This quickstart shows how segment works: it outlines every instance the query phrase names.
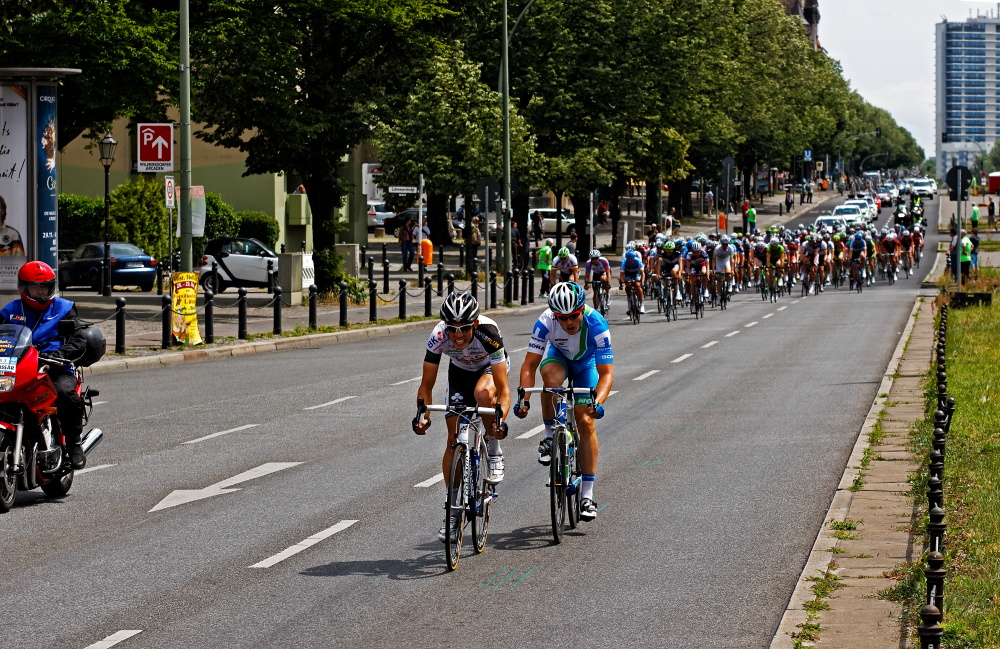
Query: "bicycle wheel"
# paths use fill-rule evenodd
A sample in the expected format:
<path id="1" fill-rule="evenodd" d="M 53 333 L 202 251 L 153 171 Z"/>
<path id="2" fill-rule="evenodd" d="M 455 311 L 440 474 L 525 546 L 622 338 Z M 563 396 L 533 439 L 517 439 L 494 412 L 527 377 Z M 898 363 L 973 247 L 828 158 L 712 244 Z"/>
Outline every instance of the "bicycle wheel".
<path id="1" fill-rule="evenodd" d="M 567 515 L 567 507 L 566 488 L 568 473 L 568 465 L 566 453 L 567 440 L 565 428 L 560 427 L 554 430 L 550 468 L 550 507 L 553 536 L 556 543 L 560 543 L 564 532 Z"/>
<path id="2" fill-rule="evenodd" d="M 475 553 L 482 553 L 485 547 L 489 529 L 492 504 L 492 486 L 484 480 L 488 471 L 487 460 L 487 443 L 481 439 L 478 450 L 478 455 L 473 464 L 471 473 L 473 477 L 472 490 L 473 488 L 470 516 Z"/>
<path id="3" fill-rule="evenodd" d="M 573 441 L 567 445 L 567 457 L 569 484 L 567 491 L 567 504 L 569 524 L 570 529 L 575 529 L 580 520 L 580 514 L 582 506 L 581 490 L 582 486 L 582 478 L 578 468 L 576 439 L 574 434 Z M 580 479 L 579 483 L 575 482 Z"/>
<path id="4" fill-rule="evenodd" d="M 662 283 L 656 282 L 658 283 L 654 285 L 657 287 L 655 293 L 655 298 L 657 306 L 657 312 L 662 314 L 663 310 L 662 287 Z"/>
<path id="5" fill-rule="evenodd" d="M 458 525 L 454 527 L 450 524 L 446 524 L 445 549 L 446 560 L 449 570 L 456 570 L 461 556 L 462 538 L 464 534 L 465 518 L 465 470 L 467 458 L 467 448 L 463 445 L 455 445 L 448 481 L 445 510 L 448 520 L 453 516 L 459 517 Z"/>

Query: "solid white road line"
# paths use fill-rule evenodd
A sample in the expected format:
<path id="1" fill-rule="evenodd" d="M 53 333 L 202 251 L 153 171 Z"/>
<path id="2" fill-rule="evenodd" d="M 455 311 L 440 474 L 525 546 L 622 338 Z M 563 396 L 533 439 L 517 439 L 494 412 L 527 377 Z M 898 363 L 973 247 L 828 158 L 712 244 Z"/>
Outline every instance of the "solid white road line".
<path id="1" fill-rule="evenodd" d="M 791 302 L 793 305 L 799 302 L 800 300 L 801 299 L 796 299 Z"/>
<path id="2" fill-rule="evenodd" d="M 108 403 L 108 401 L 95 401 L 91 403 L 93 406 L 102 405 Z"/>
<path id="3" fill-rule="evenodd" d="M 258 426 L 260 424 L 248 424 L 246 425 L 231 429 L 214 433 L 200 438 L 184 442 L 182 444 L 192 444 L 234 432 L 244 430 Z"/>
<path id="4" fill-rule="evenodd" d="M 774 316 L 776 314 L 771 313 L 766 315 L 761 319 L 767 319 Z"/>
<path id="5" fill-rule="evenodd" d="M 84 649 L 107 649 L 117 644 L 122 641 L 132 637 L 142 632 L 142 630 L 123 630 L 117 632 L 101 641 L 90 645 Z"/>
<path id="6" fill-rule="evenodd" d="M 749 328 L 754 326 L 758 324 L 758 321 L 754 321 L 750 323 L 749 323 L 744 326 L 745 328 Z"/>
<path id="7" fill-rule="evenodd" d="M 703 350 L 711 347 L 717 344 L 720 341 L 712 341 L 702 346 Z"/>
<path id="8" fill-rule="evenodd" d="M 420 380 L 422 378 L 419 376 L 413 378 L 397 382 L 391 384 L 389 385 L 395 386 L 404 384 Z"/>
<path id="9" fill-rule="evenodd" d="M 340 403 L 346 401 L 350 399 L 356 398 L 356 395 L 339 398 L 333 401 L 313 406 L 303 408 L 306 410 L 311 410 L 321 408 Z"/>
<path id="10" fill-rule="evenodd" d="M 661 371 L 662 370 L 652 370 L 645 373 L 633 379 L 635 381 L 641 381 Z"/>
<path id="11" fill-rule="evenodd" d="M 736 331 L 734 331 L 726 335 L 725 337 L 731 337 L 736 335 L 741 332 L 738 330 Z"/>
<path id="12" fill-rule="evenodd" d="M 358 520 L 343 520 L 335 525 L 309 537 L 301 542 L 269 558 L 250 566 L 252 568 L 267 568 L 273 566 L 282 561 L 303 551 L 329 537 L 352 526 Z"/>
<path id="13" fill-rule="evenodd" d="M 675 359 L 670 363 L 677 363 L 681 362 L 690 357 L 694 354 L 689 353 L 681 356 L 676 359 Z"/>
<path id="14" fill-rule="evenodd" d="M 434 477 L 414 485 L 415 488 L 426 488 L 444 480 L 444 475 L 440 473 Z"/>
<path id="15" fill-rule="evenodd" d="M 77 476 L 87 473 L 115 466 L 115 464 L 105 464 L 101 465 L 97 465 L 74 471 L 74 474 Z"/>
<path id="16" fill-rule="evenodd" d="M 786 304 L 785 306 L 780 307 L 776 310 L 778 311 L 781 311 L 787 309 L 788 307 Z"/>
<path id="17" fill-rule="evenodd" d="M 516 439 L 526 439 L 534 436 L 540 433 L 544 430 L 544 425 L 540 425 L 516 437 Z M 422 484 L 416 486 L 424 486 Z"/>

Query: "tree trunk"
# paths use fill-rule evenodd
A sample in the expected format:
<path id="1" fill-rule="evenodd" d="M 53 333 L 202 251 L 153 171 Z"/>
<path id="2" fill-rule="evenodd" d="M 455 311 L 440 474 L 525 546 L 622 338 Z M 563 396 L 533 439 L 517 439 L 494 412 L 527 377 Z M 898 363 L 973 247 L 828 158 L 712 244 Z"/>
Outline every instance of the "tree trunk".
<path id="1" fill-rule="evenodd" d="M 619 175 L 612 183 L 609 210 L 611 214 L 612 228 L 612 246 L 613 250 L 617 250 L 621 244 L 618 239 L 619 225 L 621 214 L 621 198 L 625 185 L 625 178 Z"/>
<path id="2" fill-rule="evenodd" d="M 575 230 L 578 236 L 577 245 L 577 254 L 578 260 L 582 260 L 589 251 L 591 247 L 590 240 L 588 233 L 588 228 L 590 216 L 590 192 L 586 191 L 573 193 L 570 198 L 573 207 L 575 218 Z"/>
<path id="3" fill-rule="evenodd" d="M 564 215 L 562 206 L 564 194 L 562 191 L 555 192 L 556 208 L 556 240 L 555 238 L 557 252 L 563 245 L 562 241 L 563 219 Z"/>
<path id="4" fill-rule="evenodd" d="M 685 178 L 672 183 L 669 195 L 669 207 L 675 209 L 677 214 L 686 217 L 691 217 L 693 214 L 691 195 L 693 184 L 691 175 Z"/>
<path id="5" fill-rule="evenodd" d="M 446 244 L 451 242 L 449 233 L 448 214 L 448 196 L 444 194 L 432 193 L 428 195 L 427 206 L 427 220 L 431 233 L 430 238 L 433 244 L 438 245 Z M 421 251 L 417 251 L 418 257 Z"/>
<path id="6" fill-rule="evenodd" d="M 306 177 L 307 197 L 313 217 L 313 244 L 314 250 L 321 250 L 332 249 L 335 243 L 337 209 L 341 204 L 342 198 L 331 183 L 324 176 Z M 297 246 L 288 246 L 292 249 L 297 250 Z"/>

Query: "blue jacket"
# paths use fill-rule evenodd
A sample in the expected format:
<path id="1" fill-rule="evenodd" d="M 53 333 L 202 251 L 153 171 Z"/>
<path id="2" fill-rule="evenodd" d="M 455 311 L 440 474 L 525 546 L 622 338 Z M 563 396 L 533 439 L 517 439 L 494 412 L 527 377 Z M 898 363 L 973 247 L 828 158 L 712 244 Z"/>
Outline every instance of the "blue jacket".
<path id="1" fill-rule="evenodd" d="M 43 312 L 24 305 L 21 299 L 13 300 L 0 310 L 0 317 L 4 324 L 17 324 L 26 326 L 32 330 L 33 345 L 43 354 L 60 350 L 65 359 L 76 359 L 82 354 L 86 346 L 86 342 L 80 335 L 75 335 L 64 343 L 58 333 L 58 324 L 61 320 L 68 319 L 76 322 L 78 318 L 75 303 L 56 296 Z M 72 366 L 66 366 L 67 371 L 73 371 Z M 77 332 L 80 327 L 77 321 Z"/>

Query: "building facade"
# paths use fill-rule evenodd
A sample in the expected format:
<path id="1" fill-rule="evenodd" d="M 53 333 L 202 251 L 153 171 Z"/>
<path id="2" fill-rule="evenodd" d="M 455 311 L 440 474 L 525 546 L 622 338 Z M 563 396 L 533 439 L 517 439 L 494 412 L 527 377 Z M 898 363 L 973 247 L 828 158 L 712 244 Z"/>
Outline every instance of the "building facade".
<path id="1" fill-rule="evenodd" d="M 783 5 L 787 14 L 798 17 L 802 22 L 805 31 L 813 45 L 815 49 L 820 49 L 818 33 L 818 27 L 820 19 L 820 14 L 818 6 L 819 0 L 778 0 L 781 5 Z"/>
<path id="2" fill-rule="evenodd" d="M 976 16 L 961 22 L 949 22 L 945 20 L 936 25 L 936 169 L 938 177 L 944 178 L 948 170 L 956 164 L 966 166 L 978 175 L 981 170 L 975 164 L 976 157 L 987 154 L 1000 135 L 1000 62 L 998 56 L 1000 41 L 1000 18 L 989 16 Z"/>

